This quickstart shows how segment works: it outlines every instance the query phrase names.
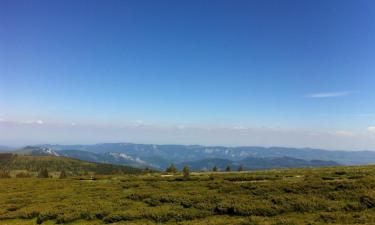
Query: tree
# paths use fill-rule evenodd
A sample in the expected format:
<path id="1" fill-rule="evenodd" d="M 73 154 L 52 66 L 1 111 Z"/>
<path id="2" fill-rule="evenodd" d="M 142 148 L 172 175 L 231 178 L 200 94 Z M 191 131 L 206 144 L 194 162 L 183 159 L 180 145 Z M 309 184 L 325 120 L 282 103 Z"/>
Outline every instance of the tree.
<path id="1" fill-rule="evenodd" d="M 49 178 L 49 174 L 47 169 L 45 168 L 46 169 L 41 169 L 38 174 L 38 178 Z"/>
<path id="2" fill-rule="evenodd" d="M 238 168 L 238 171 L 243 171 L 244 169 L 242 165 L 241 164 Z"/>
<path id="3" fill-rule="evenodd" d="M 183 169 L 183 176 L 184 178 L 188 178 L 190 175 L 190 170 L 188 166 L 186 164 Z"/>
<path id="4" fill-rule="evenodd" d="M 171 164 L 166 170 L 166 172 L 170 173 L 174 173 L 178 172 L 177 169 L 174 164 Z"/>
<path id="5" fill-rule="evenodd" d="M 59 178 L 62 179 L 66 179 L 67 178 L 67 174 L 66 174 L 65 170 L 62 170 L 60 173 L 60 174 Z"/>
<path id="6" fill-rule="evenodd" d="M 144 170 L 144 172 L 148 173 L 151 172 L 150 168 L 149 167 L 145 167 Z"/>
<path id="7" fill-rule="evenodd" d="M 218 170 L 217 166 L 214 166 L 212 170 L 213 172 L 217 172 Z"/>
<path id="8" fill-rule="evenodd" d="M 231 167 L 228 165 L 226 168 L 226 172 L 230 172 L 231 171 Z"/>

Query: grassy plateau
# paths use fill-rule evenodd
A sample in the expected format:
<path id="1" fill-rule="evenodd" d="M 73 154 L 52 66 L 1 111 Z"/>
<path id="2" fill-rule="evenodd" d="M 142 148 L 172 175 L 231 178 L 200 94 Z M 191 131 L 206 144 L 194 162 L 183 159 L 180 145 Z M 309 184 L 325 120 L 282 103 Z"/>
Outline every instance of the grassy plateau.
<path id="1" fill-rule="evenodd" d="M 249 172 L 227 172 L 193 173 L 185 179 L 181 174 L 148 173 L 112 175 L 100 175 L 96 174 L 74 175 L 70 173 L 66 179 L 58 179 L 58 171 L 50 171 L 50 178 L 38 178 L 34 176 L 22 179 L 15 176 L 24 170 L 11 171 L 11 177 L 0 179 L 0 224 L 191 224 L 265 224 L 274 225 L 311 224 L 375 224 L 375 166 L 363 166 L 361 167 L 337 167 L 313 169 L 292 169 Z"/>

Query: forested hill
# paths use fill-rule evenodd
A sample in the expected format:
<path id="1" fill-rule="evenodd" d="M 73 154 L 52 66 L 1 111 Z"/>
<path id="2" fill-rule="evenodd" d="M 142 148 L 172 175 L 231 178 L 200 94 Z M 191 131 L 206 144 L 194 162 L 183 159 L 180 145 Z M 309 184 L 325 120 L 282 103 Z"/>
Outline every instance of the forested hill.
<path id="1" fill-rule="evenodd" d="M 295 167 L 294 165 L 300 165 L 304 167 L 319 166 L 328 166 L 325 164 L 356 165 L 375 164 L 375 151 L 339 151 L 304 148 L 294 148 L 272 147 L 268 148 L 262 147 L 253 147 L 249 146 L 239 147 L 211 146 L 189 145 L 160 145 L 144 144 L 122 143 L 102 143 L 104 144 L 86 145 L 48 145 L 28 146 L 18 152 L 37 154 L 51 154 L 74 158 L 86 161 L 124 165 L 142 168 L 149 167 L 164 170 L 172 163 L 177 164 L 186 164 L 189 162 L 196 164 L 203 160 L 213 161 L 213 159 L 219 159 L 237 162 L 240 164 L 247 164 L 248 160 L 252 162 L 248 168 L 252 169 L 253 165 L 260 165 L 253 169 L 276 168 L 273 166 L 264 166 L 268 164 L 276 165 L 280 163 L 282 168 Z M 301 164 L 300 160 L 308 161 Z M 197 168 L 206 167 L 203 165 Z M 286 166 L 283 162 L 287 162 Z M 193 164 L 190 165 L 193 169 Z"/>
<path id="2" fill-rule="evenodd" d="M 121 173 L 128 174 L 141 173 L 143 170 L 127 166 L 117 165 L 98 163 L 87 162 L 75 159 L 68 158 L 64 157 L 52 156 L 40 156 L 20 155 L 9 153 L 0 153 L 0 170 L 26 170 L 32 172 L 36 172 L 42 169 L 46 169 L 50 171 L 60 171 L 64 170 L 73 174 L 82 174 L 88 172 L 99 174 L 116 174 Z"/>
<path id="3" fill-rule="evenodd" d="M 304 168 L 313 167 L 323 167 L 338 166 L 341 165 L 333 161 L 309 160 L 305 160 L 288 157 L 268 158 L 262 158 L 248 157 L 244 159 L 239 161 L 233 161 L 225 159 L 216 158 L 199 160 L 187 162 L 179 163 L 176 165 L 178 169 L 182 169 L 186 164 L 193 170 L 211 170 L 214 166 L 219 170 L 224 171 L 228 166 L 232 170 L 239 170 L 240 167 L 245 170 L 262 170 L 266 169 L 287 168 L 293 168 L 306 167 Z"/>

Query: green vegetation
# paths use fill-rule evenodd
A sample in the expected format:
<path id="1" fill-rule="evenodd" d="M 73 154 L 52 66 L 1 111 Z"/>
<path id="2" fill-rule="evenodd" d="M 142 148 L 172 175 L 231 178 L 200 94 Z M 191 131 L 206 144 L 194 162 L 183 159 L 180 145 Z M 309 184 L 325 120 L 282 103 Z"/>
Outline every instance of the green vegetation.
<path id="1" fill-rule="evenodd" d="M 49 174 L 47 169 L 45 168 L 44 168 L 40 170 L 38 174 L 38 178 L 49 178 Z"/>
<path id="2" fill-rule="evenodd" d="M 67 178 L 67 174 L 66 174 L 65 170 L 62 170 L 59 176 L 60 179 L 66 179 Z"/>
<path id="3" fill-rule="evenodd" d="M 0 153 L 0 177 L 6 177 L 9 171 L 15 171 L 26 172 L 30 174 L 37 174 L 36 176 L 46 177 L 50 176 L 49 172 L 53 172 L 52 176 L 56 173 L 60 174 L 61 171 L 64 170 L 66 174 L 74 175 L 75 176 L 89 174 L 132 174 L 141 173 L 143 170 L 127 166 L 123 166 L 110 164 L 92 163 L 70 158 L 51 156 L 36 156 L 20 155 L 8 153 Z"/>
<path id="4" fill-rule="evenodd" d="M 190 170 L 188 166 L 186 164 L 183 169 L 183 176 L 184 178 L 188 178 L 190 175 Z"/>
<path id="5" fill-rule="evenodd" d="M 173 164 L 171 164 L 166 170 L 167 173 L 177 173 L 178 171 L 175 165 Z"/>
<path id="6" fill-rule="evenodd" d="M 70 176 L 60 180 L 61 171 L 56 171 L 57 175 L 52 178 L 16 178 L 14 171 L 10 172 L 11 178 L 0 179 L 0 224 L 124 224 L 243 224 L 289 225 L 296 224 L 375 224 L 375 166 L 364 166 L 362 167 L 334 167 L 330 168 L 275 170 L 251 172 L 231 172 L 189 173 L 189 179 L 185 179 L 182 173 L 171 175 L 153 173 L 134 175 L 106 175 Z M 49 168 L 49 174 L 56 173 Z"/>

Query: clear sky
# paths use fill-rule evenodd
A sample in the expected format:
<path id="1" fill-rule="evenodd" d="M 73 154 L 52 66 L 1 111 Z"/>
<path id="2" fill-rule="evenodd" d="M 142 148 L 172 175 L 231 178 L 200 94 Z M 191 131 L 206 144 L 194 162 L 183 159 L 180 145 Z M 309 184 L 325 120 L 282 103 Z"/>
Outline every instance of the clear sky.
<path id="1" fill-rule="evenodd" d="M 77 0 L 55 1 L 1 0 L 0 5 L 0 144 L 15 145 L 38 143 L 91 143 L 115 141 L 150 143 L 245 145 L 312 147 L 335 149 L 375 149 L 375 1 L 367 0 L 265 0 L 243 1 L 197 0 L 181 1 L 169 0 L 89 1 Z"/>

